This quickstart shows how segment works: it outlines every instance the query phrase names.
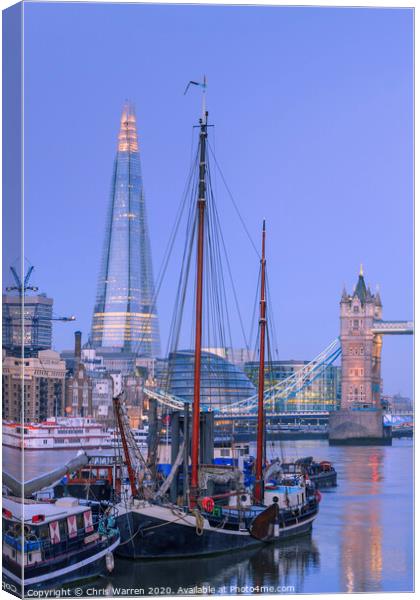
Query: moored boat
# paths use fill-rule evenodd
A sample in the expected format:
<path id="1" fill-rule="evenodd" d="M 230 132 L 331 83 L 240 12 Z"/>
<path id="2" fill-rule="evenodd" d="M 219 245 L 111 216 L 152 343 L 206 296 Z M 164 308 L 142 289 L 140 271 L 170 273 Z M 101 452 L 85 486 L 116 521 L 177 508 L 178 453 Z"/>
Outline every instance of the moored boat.
<path id="1" fill-rule="evenodd" d="M 316 488 L 335 487 L 337 484 L 337 473 L 332 463 L 326 460 L 316 461 L 311 457 L 304 457 L 293 462 L 289 461 L 289 462 L 286 461 L 281 464 L 282 474 L 300 474 L 310 479 L 310 480 Z"/>
<path id="2" fill-rule="evenodd" d="M 208 221 L 215 212 L 214 206 L 207 207 L 207 189 L 209 182 L 207 163 L 208 114 L 203 94 L 203 110 L 199 125 L 199 145 L 197 154 L 198 180 L 193 231 L 187 245 L 192 248 L 192 241 L 196 240 L 195 316 L 194 369 L 192 413 L 191 466 L 188 462 L 189 435 L 183 440 L 166 481 L 156 493 L 144 487 L 146 471 L 141 465 L 144 461 L 135 448 L 131 451 L 130 446 L 136 443 L 127 424 L 126 412 L 121 402 L 122 393 L 114 398 L 114 406 L 130 482 L 131 494 L 115 506 L 122 542 L 117 551 L 119 555 L 132 558 L 177 558 L 230 552 L 308 532 L 318 511 L 317 497 L 309 497 L 305 486 L 299 488 L 296 506 L 287 506 L 289 491 L 279 487 L 274 494 L 266 494 L 262 467 L 264 452 L 264 365 L 266 336 L 265 223 L 262 232 L 260 327 L 260 362 L 258 400 L 258 428 L 255 484 L 251 494 L 245 489 L 239 468 L 231 467 L 216 469 L 203 461 L 206 438 L 205 423 L 206 409 L 202 405 L 201 375 L 204 287 L 206 280 L 213 273 L 209 265 L 219 264 L 220 257 L 211 256 L 212 249 L 218 244 L 209 240 L 210 233 L 218 229 Z M 166 494 L 181 463 L 183 462 L 185 490 L 179 506 L 166 500 Z M 214 484 L 230 484 L 231 488 L 220 494 L 213 494 Z M 184 410 L 184 437 L 188 412 Z M 206 89 L 206 81 L 202 84 L 192 83 Z M 209 272 L 204 274 L 206 265 Z"/>
<path id="3" fill-rule="evenodd" d="M 95 518 L 89 505 L 74 498 L 64 497 L 53 502 L 43 502 L 13 497 L 3 497 L 3 579 L 9 583 L 9 589 L 16 589 L 16 593 L 27 593 L 29 589 L 37 589 L 98 576 L 112 570 L 114 566 L 113 553 L 120 542 L 120 535 L 113 520 L 105 517 Z"/>
<path id="4" fill-rule="evenodd" d="M 23 425 L 19 423 L 3 422 L 3 445 L 25 450 L 61 450 L 97 448 L 112 448 L 112 436 L 107 432 L 105 427 L 90 417 L 52 417 L 40 423 L 27 423 Z"/>

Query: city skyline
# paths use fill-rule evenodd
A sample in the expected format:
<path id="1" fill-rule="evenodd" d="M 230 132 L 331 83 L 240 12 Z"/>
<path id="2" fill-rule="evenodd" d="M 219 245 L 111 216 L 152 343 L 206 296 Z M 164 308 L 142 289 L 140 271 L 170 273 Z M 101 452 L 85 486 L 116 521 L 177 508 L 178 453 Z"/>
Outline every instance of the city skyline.
<path id="1" fill-rule="evenodd" d="M 243 58 L 227 51 L 229 26 L 237 14 L 233 7 L 176 7 L 163 15 L 158 7 L 143 7 L 143 39 L 134 36 L 135 24 L 130 22 L 130 7 L 87 6 L 83 18 L 72 12 L 72 5 L 60 6 L 59 15 L 52 6 L 37 6 L 36 15 L 27 5 L 25 12 L 32 25 L 26 44 L 28 110 L 26 116 L 27 151 L 31 156 L 26 188 L 27 245 L 24 252 L 36 268 L 37 284 L 54 299 L 56 311 L 77 315 L 75 327 L 54 327 L 54 346 L 58 349 L 71 348 L 73 329 L 89 332 L 106 206 L 117 115 L 125 96 L 135 100 L 143 145 L 142 158 L 147 191 L 154 269 L 159 267 L 180 200 L 190 161 L 191 129 L 199 115 L 199 98 L 194 94 L 182 96 L 187 80 L 208 74 L 210 120 L 217 125 L 212 137 L 222 168 L 253 239 L 257 243 L 262 217 L 268 220 L 268 264 L 281 358 L 310 359 L 339 334 L 339 304 L 343 283 L 351 290 L 361 261 L 373 290 L 379 283 L 386 319 L 412 318 L 412 118 L 411 12 L 402 10 L 376 12 L 352 9 L 343 16 L 343 9 L 264 9 L 254 24 L 252 6 L 241 11 L 241 30 L 233 29 L 232 39 L 241 47 L 252 22 L 265 36 L 261 46 L 242 49 Z M 383 360 L 384 392 L 412 395 L 412 340 L 394 339 L 384 341 Z M 227 241 L 239 294 L 243 300 L 244 320 L 249 330 L 258 266 L 253 250 L 243 233 Z M 168 334 L 177 267 L 175 263 L 158 299 L 164 340 Z M 194 47 L 200 48 L 198 26 L 203 10 L 209 17 L 202 50 L 191 57 L 188 44 L 172 28 L 171 19 L 182 21 Z M 168 38 L 158 48 L 147 32 L 158 19 Z M 175 70 L 168 49 L 176 41 L 183 67 Z M 68 56 L 69 32 L 77 32 L 80 47 Z M 220 201 L 227 224 L 234 212 L 226 195 Z M 87 59 L 84 49 L 93 30 L 95 52 Z M 280 75 L 268 77 L 275 65 L 274 55 L 283 59 Z M 106 34 L 112 32 L 118 42 L 112 51 L 106 47 Z M 66 150 L 61 136 L 51 135 L 58 121 L 65 132 Z M 73 93 L 71 85 L 80 76 L 85 87 Z M 38 235 L 48 230 L 54 252 Z M 215 48 L 212 37 L 220 27 L 220 49 Z M 386 43 L 391 33 L 399 40 L 392 48 Z M 359 46 L 355 48 L 349 39 L 357 31 Z M 60 40 L 59 35 L 66 19 L 71 21 Z M 105 15 L 110 11 L 115 17 L 108 26 Z M 143 60 L 148 43 L 154 51 Z M 337 56 L 330 56 L 329 46 L 335 46 Z M 65 166 L 55 159 L 65 153 Z M 237 346 L 243 345 L 236 329 Z M 59 179 L 67 186 L 56 187 Z M 223 24 L 217 22 L 222 10 Z M 313 44 L 314 55 L 307 54 Z"/>

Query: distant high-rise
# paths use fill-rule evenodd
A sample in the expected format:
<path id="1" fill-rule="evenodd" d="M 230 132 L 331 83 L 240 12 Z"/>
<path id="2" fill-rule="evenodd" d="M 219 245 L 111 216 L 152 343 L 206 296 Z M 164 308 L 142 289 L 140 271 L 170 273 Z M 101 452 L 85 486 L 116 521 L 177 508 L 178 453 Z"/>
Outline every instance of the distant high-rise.
<path id="1" fill-rule="evenodd" d="M 93 316 L 91 341 L 94 347 L 119 349 L 124 352 L 150 356 L 158 356 L 160 352 L 160 341 L 149 236 L 147 222 L 143 183 L 142 179 L 135 112 L 133 105 L 127 102 L 123 110 L 111 186 L 111 191 L 100 272 L 98 282 L 96 302 Z"/>
<path id="2" fill-rule="evenodd" d="M 31 357 L 36 357 L 39 351 L 51 349 L 52 341 L 53 300 L 42 293 L 36 294 L 38 287 L 31 284 L 30 280 L 34 267 L 30 266 L 25 275 L 20 276 L 14 267 L 10 268 L 14 281 L 14 285 L 7 287 L 2 299 L 2 346 L 7 355 Z"/>

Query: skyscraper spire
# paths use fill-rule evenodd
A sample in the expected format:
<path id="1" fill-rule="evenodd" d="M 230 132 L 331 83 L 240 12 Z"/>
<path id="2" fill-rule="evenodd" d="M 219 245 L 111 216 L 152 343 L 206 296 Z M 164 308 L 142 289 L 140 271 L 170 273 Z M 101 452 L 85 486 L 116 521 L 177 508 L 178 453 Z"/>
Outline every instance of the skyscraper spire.
<path id="1" fill-rule="evenodd" d="M 118 138 L 118 152 L 138 152 L 138 142 L 135 110 L 133 104 L 126 99 L 121 117 L 121 121 L 120 130 Z"/>
<path id="2" fill-rule="evenodd" d="M 96 302 L 92 322 L 92 342 L 95 347 L 107 347 L 148 356 L 158 356 L 160 352 L 160 343 L 152 264 L 138 142 L 136 118 L 133 104 L 126 100 L 122 113 L 111 186 L 111 190 L 100 271 L 98 281 Z"/>

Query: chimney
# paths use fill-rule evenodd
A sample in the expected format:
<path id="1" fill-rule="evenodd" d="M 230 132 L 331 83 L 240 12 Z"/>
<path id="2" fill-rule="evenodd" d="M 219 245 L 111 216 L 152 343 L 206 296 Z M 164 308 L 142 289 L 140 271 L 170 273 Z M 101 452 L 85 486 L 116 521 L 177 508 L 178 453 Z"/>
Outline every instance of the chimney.
<path id="1" fill-rule="evenodd" d="M 80 331 L 76 331 L 75 334 L 75 342 L 74 353 L 76 361 L 81 359 L 81 344 L 82 332 Z"/>

